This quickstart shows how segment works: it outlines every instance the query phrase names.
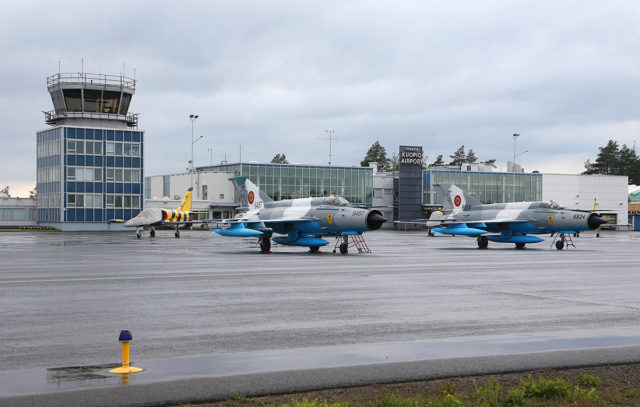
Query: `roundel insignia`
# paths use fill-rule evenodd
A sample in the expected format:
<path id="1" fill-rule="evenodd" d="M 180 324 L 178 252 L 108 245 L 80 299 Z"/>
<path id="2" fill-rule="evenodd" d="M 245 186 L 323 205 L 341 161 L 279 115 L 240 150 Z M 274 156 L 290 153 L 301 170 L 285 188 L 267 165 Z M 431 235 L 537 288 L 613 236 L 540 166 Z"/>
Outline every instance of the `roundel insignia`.
<path id="1" fill-rule="evenodd" d="M 454 199 L 454 203 L 456 207 L 460 206 L 461 202 L 461 197 L 458 195 L 456 195 Z"/>
<path id="2" fill-rule="evenodd" d="M 253 204 L 254 200 L 254 193 L 253 191 L 249 191 L 248 196 L 248 200 L 249 204 Z"/>
<path id="3" fill-rule="evenodd" d="M 332 224 L 333 218 L 333 214 L 327 214 L 327 220 L 329 224 Z"/>

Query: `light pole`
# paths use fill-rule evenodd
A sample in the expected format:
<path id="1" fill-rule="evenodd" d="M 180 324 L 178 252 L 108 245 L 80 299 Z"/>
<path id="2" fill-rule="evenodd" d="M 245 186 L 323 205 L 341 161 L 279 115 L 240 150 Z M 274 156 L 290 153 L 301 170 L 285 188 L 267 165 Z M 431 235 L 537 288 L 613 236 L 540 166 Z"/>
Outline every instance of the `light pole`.
<path id="1" fill-rule="evenodd" d="M 212 160 L 212 152 L 213 150 L 211 146 L 210 148 L 209 146 L 208 151 L 210 154 L 210 165 L 212 166 L 213 161 Z"/>
<path id="2" fill-rule="evenodd" d="M 329 148 L 330 146 L 329 153 L 329 163 L 328 161 L 329 166 L 331 166 L 332 152 L 332 136 L 335 132 L 335 130 L 325 130 L 325 131 L 329 136 Z"/>
<path id="3" fill-rule="evenodd" d="M 190 117 L 191 125 L 192 146 L 191 151 L 191 166 L 190 170 L 191 176 L 191 187 L 193 190 L 193 183 L 194 163 L 194 144 L 200 139 L 204 137 L 202 135 L 198 137 L 198 138 L 194 140 L 194 125 L 195 121 L 199 116 L 194 114 L 190 114 L 189 119 Z"/>

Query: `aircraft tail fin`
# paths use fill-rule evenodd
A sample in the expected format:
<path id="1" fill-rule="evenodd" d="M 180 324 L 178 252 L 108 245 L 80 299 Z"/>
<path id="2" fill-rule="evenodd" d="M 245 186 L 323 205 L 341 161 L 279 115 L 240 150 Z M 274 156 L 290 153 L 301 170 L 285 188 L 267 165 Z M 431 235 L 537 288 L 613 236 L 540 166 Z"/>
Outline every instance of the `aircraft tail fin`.
<path id="1" fill-rule="evenodd" d="M 176 210 L 180 211 L 189 212 L 191 208 L 193 187 L 192 189 L 192 187 L 187 190 L 180 204 L 177 208 Z"/>
<path id="2" fill-rule="evenodd" d="M 259 209 L 263 207 L 264 203 L 274 201 L 266 193 L 259 189 L 259 187 L 245 177 L 234 177 L 232 180 L 236 189 L 240 195 L 242 206 L 251 209 Z"/>
<path id="3" fill-rule="evenodd" d="M 456 213 L 468 210 L 472 207 L 478 205 L 483 205 L 480 201 L 474 197 L 466 193 L 454 184 L 444 183 L 434 184 L 438 197 L 439 201 L 443 203 L 445 210 L 454 213 Z"/>
<path id="4" fill-rule="evenodd" d="M 592 211 L 595 211 L 597 206 L 597 202 L 595 196 L 594 199 L 592 207 Z"/>

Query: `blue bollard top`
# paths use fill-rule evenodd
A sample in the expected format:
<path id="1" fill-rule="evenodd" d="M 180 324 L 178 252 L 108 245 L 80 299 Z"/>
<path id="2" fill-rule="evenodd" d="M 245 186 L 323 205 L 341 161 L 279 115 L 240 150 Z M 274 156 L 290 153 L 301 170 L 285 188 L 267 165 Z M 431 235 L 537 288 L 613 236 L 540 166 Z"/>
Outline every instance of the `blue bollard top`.
<path id="1" fill-rule="evenodd" d="M 120 333 L 119 337 L 119 341 L 132 341 L 132 335 L 130 331 L 128 330 L 122 330 Z"/>

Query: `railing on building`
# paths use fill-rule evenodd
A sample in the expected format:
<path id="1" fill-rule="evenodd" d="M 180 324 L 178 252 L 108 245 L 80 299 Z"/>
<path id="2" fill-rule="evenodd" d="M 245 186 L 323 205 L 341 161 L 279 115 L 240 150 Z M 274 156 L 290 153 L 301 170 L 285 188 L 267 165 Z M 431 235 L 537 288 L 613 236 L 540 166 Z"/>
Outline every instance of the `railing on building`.
<path id="1" fill-rule="evenodd" d="M 112 113 L 84 112 L 57 112 L 53 110 L 51 111 L 44 111 L 46 124 L 55 125 L 58 121 L 69 118 L 76 119 L 110 120 L 114 120 L 125 121 L 128 127 L 138 127 L 138 113 L 123 115 Z"/>
<path id="2" fill-rule="evenodd" d="M 125 89 L 135 94 L 135 86 L 136 80 L 122 75 L 92 74 L 94 73 L 58 73 L 51 76 L 47 77 L 47 87 L 49 91 L 67 85 L 81 85 L 84 87 L 92 86 L 113 87 L 118 87 L 121 89 Z"/>

